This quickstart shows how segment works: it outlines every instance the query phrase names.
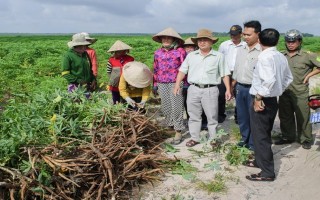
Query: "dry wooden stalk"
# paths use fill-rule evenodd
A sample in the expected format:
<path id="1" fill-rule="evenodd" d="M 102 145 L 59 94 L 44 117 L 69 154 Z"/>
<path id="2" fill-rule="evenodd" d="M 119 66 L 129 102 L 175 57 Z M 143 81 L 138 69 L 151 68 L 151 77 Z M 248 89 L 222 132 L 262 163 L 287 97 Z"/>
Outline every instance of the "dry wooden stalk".
<path id="1" fill-rule="evenodd" d="M 160 146 L 164 139 L 162 130 L 150 121 L 151 119 L 140 113 L 132 111 L 127 111 L 114 118 L 122 121 L 120 127 L 112 127 L 107 130 L 102 126 L 105 116 L 103 116 L 96 128 L 91 128 L 91 143 L 74 138 L 64 138 L 65 143 L 57 145 L 50 145 L 41 149 L 29 148 L 25 151 L 28 159 L 31 164 L 33 173 L 22 174 L 16 170 L 0 167 L 0 170 L 11 175 L 11 182 L 1 183 L 0 187 L 4 187 L 11 188 L 10 193 L 12 197 L 16 196 L 20 190 L 21 198 L 25 199 L 36 196 L 41 198 L 60 199 L 106 199 L 119 198 L 124 199 L 128 198 L 128 191 L 142 183 L 155 181 L 160 179 L 160 175 L 164 174 L 163 165 L 164 161 L 170 161 L 171 159 L 164 156 Z M 46 163 L 51 174 L 51 179 L 50 186 L 44 185 L 37 180 L 41 170 L 40 163 Z M 36 187 L 41 188 L 44 193 L 31 189 Z"/>

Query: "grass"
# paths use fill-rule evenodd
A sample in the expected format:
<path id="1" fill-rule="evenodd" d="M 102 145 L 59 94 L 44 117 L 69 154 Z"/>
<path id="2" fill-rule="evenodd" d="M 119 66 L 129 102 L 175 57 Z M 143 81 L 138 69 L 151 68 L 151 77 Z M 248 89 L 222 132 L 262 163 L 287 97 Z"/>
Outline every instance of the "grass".
<path id="1" fill-rule="evenodd" d="M 233 123 L 232 125 L 231 123 L 230 132 L 230 136 L 231 138 L 230 137 L 231 140 L 240 141 L 242 136 L 241 136 L 239 127 L 238 125 Z"/>
<path id="2" fill-rule="evenodd" d="M 221 173 L 217 173 L 215 176 L 214 180 L 207 182 L 199 181 L 197 188 L 204 190 L 208 192 L 208 194 L 221 192 L 225 192 L 227 189 L 225 182 L 225 178 Z"/>
<path id="3" fill-rule="evenodd" d="M 311 89 L 311 94 L 320 94 L 320 87 L 315 87 Z"/>

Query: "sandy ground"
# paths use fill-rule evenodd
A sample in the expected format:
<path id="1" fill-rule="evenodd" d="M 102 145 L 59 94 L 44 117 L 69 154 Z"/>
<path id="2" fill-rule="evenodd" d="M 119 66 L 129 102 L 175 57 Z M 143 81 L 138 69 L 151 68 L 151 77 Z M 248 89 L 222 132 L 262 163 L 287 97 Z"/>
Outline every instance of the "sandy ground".
<path id="1" fill-rule="evenodd" d="M 284 200 L 313 200 L 320 199 L 320 123 L 313 125 L 314 143 L 310 150 L 303 149 L 300 144 L 296 143 L 288 145 L 272 146 L 275 163 L 276 180 L 273 182 L 253 182 L 246 179 L 245 176 L 254 173 L 258 173 L 260 169 L 241 166 L 235 167 L 228 164 L 224 157 L 224 153 L 216 153 L 212 152 L 200 157 L 189 150 L 185 145 L 187 138 L 180 144 L 175 146 L 180 152 L 172 153 L 168 153 L 168 156 L 174 156 L 186 160 L 193 166 L 197 168 L 196 178 L 193 181 L 184 179 L 181 175 L 166 174 L 162 182 L 157 183 L 153 186 L 145 186 L 140 192 L 140 199 L 155 200 L 161 199 L 194 200 L 206 200 L 210 199 L 229 200 L 237 199 L 238 200 L 246 199 L 255 200 L 271 199 Z M 207 182 L 212 181 L 217 173 L 223 174 L 227 187 L 226 191 L 219 193 L 210 193 L 198 187 L 199 181 Z M 233 118 L 233 108 L 227 111 L 228 116 L 225 122 L 219 125 L 218 129 L 224 129 L 227 133 L 233 130 L 235 126 Z M 205 165 L 213 161 L 218 161 L 221 170 L 212 170 L 205 167 Z M 192 148 L 199 151 L 206 151 L 211 147 L 203 143 Z M 310 88 L 320 85 L 320 76 L 310 80 Z M 279 120 L 277 117 L 274 126 L 274 132 L 280 133 Z M 203 130 L 202 134 L 207 134 Z"/>

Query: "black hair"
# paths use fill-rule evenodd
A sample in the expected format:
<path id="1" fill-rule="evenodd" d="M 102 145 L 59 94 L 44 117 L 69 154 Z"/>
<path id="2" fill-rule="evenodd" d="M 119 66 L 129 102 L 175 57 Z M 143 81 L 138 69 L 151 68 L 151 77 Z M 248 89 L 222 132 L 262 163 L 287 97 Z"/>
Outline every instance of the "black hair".
<path id="1" fill-rule="evenodd" d="M 260 22 L 256 20 L 251 20 L 253 21 L 249 21 L 244 23 L 244 27 L 250 28 L 254 28 L 254 32 L 257 33 L 261 32 L 261 26 Z"/>
<path id="2" fill-rule="evenodd" d="M 259 36 L 259 40 L 261 44 L 261 45 L 270 47 L 272 46 L 276 46 L 279 40 L 280 35 L 278 31 L 276 29 L 272 28 L 267 28 L 260 32 Z"/>

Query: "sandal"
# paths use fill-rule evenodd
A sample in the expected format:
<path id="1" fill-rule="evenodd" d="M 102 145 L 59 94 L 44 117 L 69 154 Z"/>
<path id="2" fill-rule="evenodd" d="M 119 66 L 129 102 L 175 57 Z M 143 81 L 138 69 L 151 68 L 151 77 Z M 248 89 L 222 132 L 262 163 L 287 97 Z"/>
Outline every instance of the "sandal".
<path id="1" fill-rule="evenodd" d="M 257 165 L 254 160 L 248 160 L 242 164 L 245 165 L 243 166 L 255 168 L 259 168 Z"/>
<path id="2" fill-rule="evenodd" d="M 186 144 L 187 147 L 192 147 L 200 143 L 196 141 L 195 141 L 191 139 L 192 140 L 189 140 Z"/>
<path id="3" fill-rule="evenodd" d="M 270 182 L 275 180 L 275 178 L 273 177 L 263 177 L 262 178 L 261 173 L 257 173 L 259 174 L 252 174 L 248 176 L 246 176 L 246 180 L 247 179 L 251 181 L 265 181 Z"/>

